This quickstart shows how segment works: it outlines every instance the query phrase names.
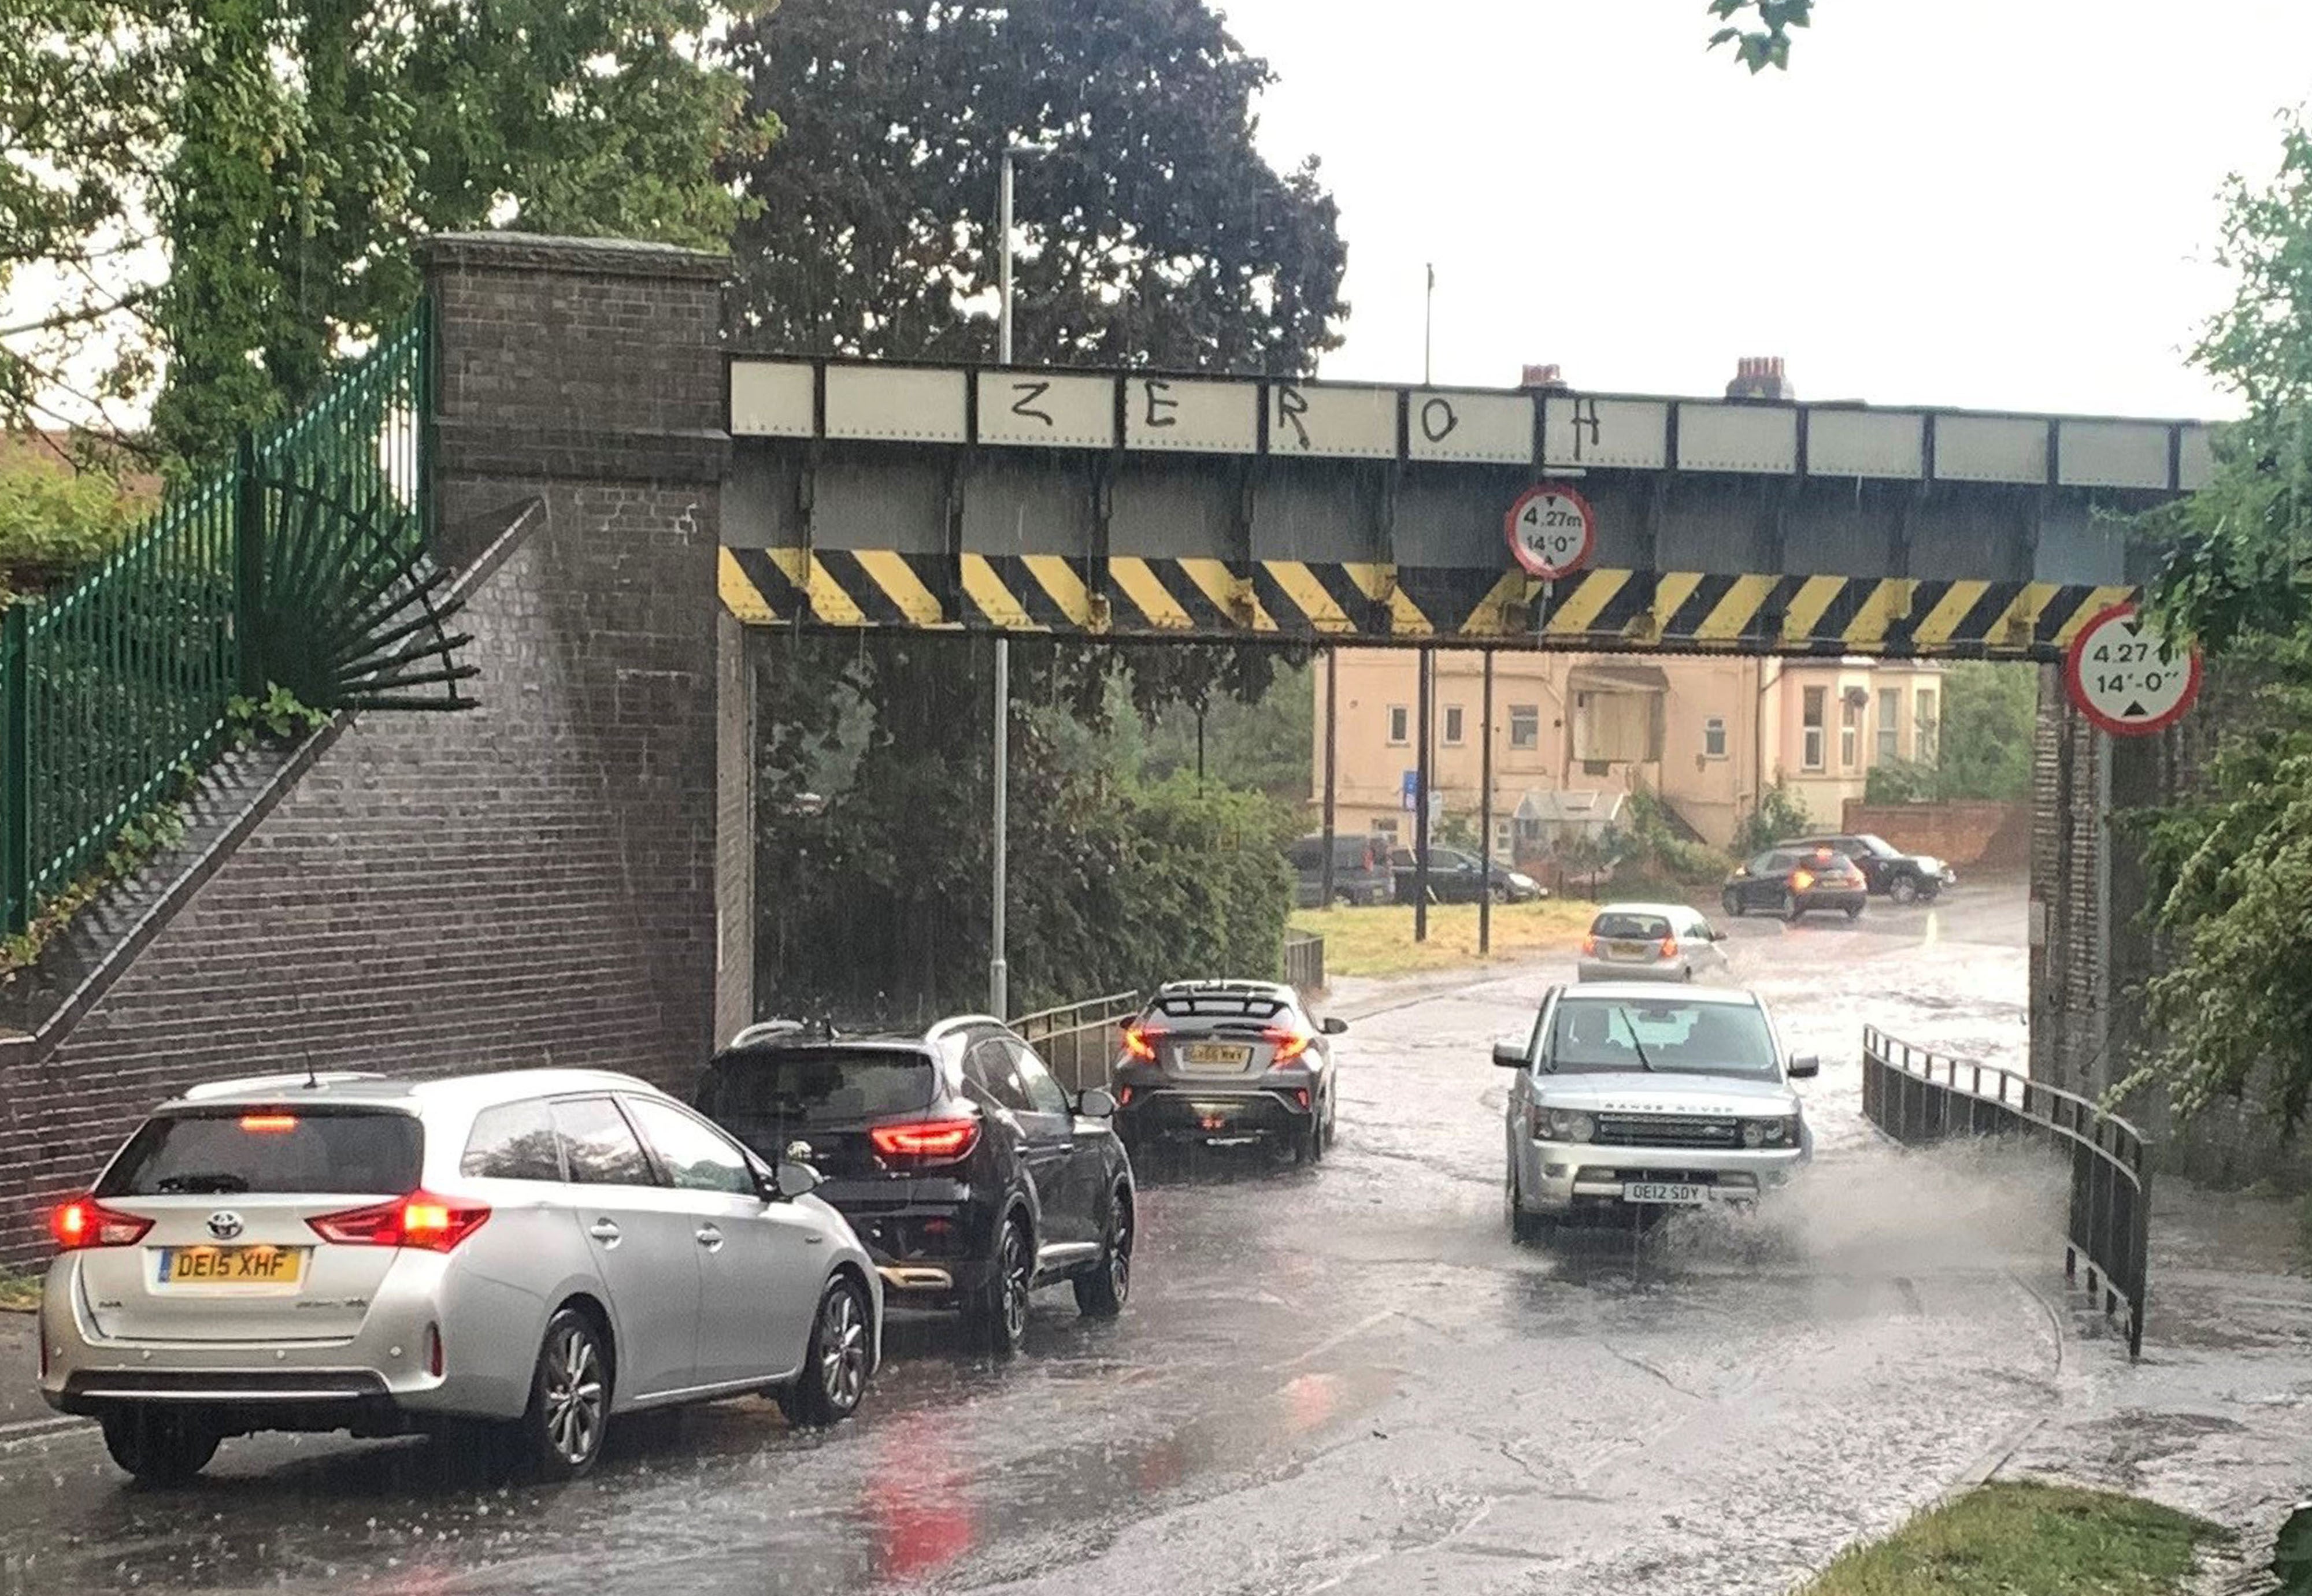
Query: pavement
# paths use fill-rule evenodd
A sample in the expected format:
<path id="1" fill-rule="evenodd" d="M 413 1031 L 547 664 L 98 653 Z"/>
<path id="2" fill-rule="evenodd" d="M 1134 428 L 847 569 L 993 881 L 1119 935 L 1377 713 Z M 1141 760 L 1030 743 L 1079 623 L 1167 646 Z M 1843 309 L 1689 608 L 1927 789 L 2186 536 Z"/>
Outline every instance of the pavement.
<path id="1" fill-rule="evenodd" d="M 2100 1461 L 2149 1489 L 2259 1512 L 2306 1433 L 2299 1293 L 2209 1262 L 2243 1221 L 2190 1208 L 2156 1265 L 2151 1356 L 2132 1370 L 2116 1343 L 2082 1338 L 2060 1308 L 2061 1173 L 1992 1149 L 1893 1149 L 1859 1115 L 1861 1025 L 2001 1062 L 2021 1056 L 2026 993 L 2021 892 L 1990 885 L 1858 921 L 1732 922 L 1734 977 L 1767 993 L 1794 1048 L 1824 1055 L 1823 1076 L 1802 1085 L 1819 1152 L 1808 1179 L 1752 1219 L 1673 1223 L 1641 1247 L 1624 1235 L 1518 1248 L 1502 1222 L 1502 1085 L 1487 1057 L 1493 1034 L 1522 1029 L 1563 959 L 1402 983 L 1341 981 L 1342 1140 L 1314 1170 L 1225 1150 L 1145 1171 L 1134 1300 L 1117 1322 L 1082 1321 L 1064 1289 L 1039 1298 L 1025 1356 L 1007 1366 L 972 1355 L 943 1320 L 895 1321 L 888 1364 L 860 1418 L 826 1435 L 788 1431 L 771 1405 L 751 1399 L 626 1426 L 591 1478 L 563 1488 L 494 1484 L 450 1448 L 327 1435 L 232 1440 L 200 1482 L 169 1492 L 130 1487 L 84 1427 L 0 1442 L 0 1596 L 145 1589 L 467 1592 L 973 1592 L 1281 1596 L 1281 1592 L 1781 1592 L 1852 1539 L 1882 1533 L 1955 1485 L 2018 1462 L 2073 1472 Z M 0 1317 L 0 1357 L 30 1370 L 22 1321 Z"/>

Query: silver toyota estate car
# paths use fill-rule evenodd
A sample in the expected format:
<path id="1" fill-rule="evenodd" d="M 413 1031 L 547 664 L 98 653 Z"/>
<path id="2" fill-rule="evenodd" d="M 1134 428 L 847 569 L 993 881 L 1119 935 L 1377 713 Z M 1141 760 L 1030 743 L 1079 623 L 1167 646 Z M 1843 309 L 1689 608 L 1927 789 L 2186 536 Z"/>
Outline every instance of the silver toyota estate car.
<path id="1" fill-rule="evenodd" d="M 1505 1209 L 1518 1240 L 1537 1240 L 1553 1222 L 1619 1215 L 1643 1223 L 1669 1210 L 1726 1201 L 1754 1201 L 1811 1157 L 1812 1138 L 1791 1079 L 1818 1074 L 1818 1059 L 1786 1056 L 1769 1013 L 1755 993 L 1733 990 L 1596 982 L 1549 990 L 1528 1037 L 1495 1042 L 1494 1064 L 1516 1071 L 1507 1102 Z"/>
<path id="2" fill-rule="evenodd" d="M 547 1478 L 570 1478 L 591 1468 L 615 1414 L 766 1390 L 796 1423 L 831 1423 L 854 1412 L 880 1357 L 881 1284 L 849 1225 L 810 1192 L 818 1175 L 799 1162 L 771 1168 L 688 1109 L 636 1078 L 591 1071 L 536 1069 L 416 1082 L 344 1074 L 246 1079 L 198 1087 L 158 1108 L 110 1161 L 90 1192 L 58 1208 L 40 1317 L 39 1386 L 51 1407 L 99 1418 L 114 1461 L 143 1481 L 185 1479 L 208 1463 L 222 1437 L 267 1429 L 477 1432 Z"/>

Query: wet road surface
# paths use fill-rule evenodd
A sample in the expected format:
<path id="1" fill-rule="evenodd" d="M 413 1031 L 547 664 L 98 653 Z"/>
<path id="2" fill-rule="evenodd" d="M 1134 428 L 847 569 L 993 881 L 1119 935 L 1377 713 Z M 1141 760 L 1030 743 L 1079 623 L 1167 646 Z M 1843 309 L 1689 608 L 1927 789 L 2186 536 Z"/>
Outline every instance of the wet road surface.
<path id="1" fill-rule="evenodd" d="M 627 1425 L 593 1478 L 566 1488 L 493 1485 L 454 1452 L 422 1443 L 275 1436 L 229 1441 L 202 1480 L 180 1491 L 131 1489 L 87 1430 L 0 1444 L 0 1593 L 160 1589 L 520 1592 L 835 1592 L 886 1589 L 1133 1592 L 1779 1591 L 1849 1539 L 1882 1530 L 2001 1450 L 2054 1403 L 2064 1339 L 2040 1295 L 2058 1192 L 2027 1165 L 1883 1149 L 1858 1114 L 1861 1025 L 2004 1061 L 2021 1049 L 2025 990 L 2020 892 L 1977 887 L 1933 908 L 1875 909 L 1860 923 L 1732 921 L 1734 975 L 1773 997 L 1791 1042 L 1826 1060 L 1806 1093 L 1819 1153 L 1807 1183 L 1756 1218 L 1519 1249 L 1502 1221 L 1502 1086 L 1486 1051 L 1495 1033 L 1522 1029 L 1563 960 L 1406 984 L 1341 983 L 1342 1139 L 1324 1165 L 1301 1171 L 1230 1149 L 1143 1172 L 1143 1238 L 1132 1307 L 1112 1325 L 1079 1321 L 1064 1288 L 1040 1297 L 1026 1356 L 1007 1367 L 970 1356 L 943 1320 L 895 1322 L 889 1362 L 861 1419 L 826 1435 L 787 1431 L 771 1403 L 752 1400 Z"/>

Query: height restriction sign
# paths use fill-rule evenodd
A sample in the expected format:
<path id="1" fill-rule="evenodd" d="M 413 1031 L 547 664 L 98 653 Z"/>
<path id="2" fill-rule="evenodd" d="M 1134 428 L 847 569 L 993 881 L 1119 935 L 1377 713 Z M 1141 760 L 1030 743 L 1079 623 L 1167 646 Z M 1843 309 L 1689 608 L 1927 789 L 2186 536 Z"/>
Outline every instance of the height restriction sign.
<path id="1" fill-rule="evenodd" d="M 1505 536 L 1516 562 L 1532 576 L 1554 580 L 1570 574 L 1587 564 L 1595 548 L 1596 517 L 1586 499 L 1568 485 L 1547 484 L 1528 489 L 1512 503 L 1505 519 Z"/>
<path id="2" fill-rule="evenodd" d="M 2132 603 L 2122 603 L 2097 614 L 2077 633 L 2066 658 L 2067 688 L 2071 700 L 2098 728 L 2116 735 L 2141 735 L 2159 731 L 2180 719 L 2195 697 L 2201 683 L 2202 661 L 2198 650 L 2176 650 L 2138 618 Z"/>

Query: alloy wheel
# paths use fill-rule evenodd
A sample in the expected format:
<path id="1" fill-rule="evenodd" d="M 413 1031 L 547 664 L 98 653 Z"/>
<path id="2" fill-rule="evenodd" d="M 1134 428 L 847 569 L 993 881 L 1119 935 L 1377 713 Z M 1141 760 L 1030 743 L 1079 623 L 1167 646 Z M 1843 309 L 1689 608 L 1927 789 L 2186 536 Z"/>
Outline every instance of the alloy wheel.
<path id="1" fill-rule="evenodd" d="M 1004 1331 L 1014 1345 L 1024 1336 L 1029 1313 L 1032 1266 L 1029 1258 L 1027 1234 L 1016 1222 L 1007 1223 L 1003 1258 L 1003 1291 L 1002 1310 Z"/>
<path id="2" fill-rule="evenodd" d="M 547 1435 L 561 1461 L 574 1467 L 586 1463 L 599 1445 L 602 1429 L 604 1391 L 599 1350 L 591 1334 L 581 1325 L 566 1324 L 559 1329 L 547 1351 L 544 1408 Z"/>
<path id="3" fill-rule="evenodd" d="M 857 1406 L 863 1395 L 869 1370 L 868 1330 L 855 1291 L 845 1284 L 829 1290 L 820 1313 L 820 1384 L 829 1405 L 836 1413 L 847 1413 Z"/>

